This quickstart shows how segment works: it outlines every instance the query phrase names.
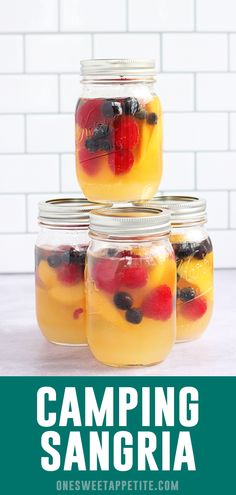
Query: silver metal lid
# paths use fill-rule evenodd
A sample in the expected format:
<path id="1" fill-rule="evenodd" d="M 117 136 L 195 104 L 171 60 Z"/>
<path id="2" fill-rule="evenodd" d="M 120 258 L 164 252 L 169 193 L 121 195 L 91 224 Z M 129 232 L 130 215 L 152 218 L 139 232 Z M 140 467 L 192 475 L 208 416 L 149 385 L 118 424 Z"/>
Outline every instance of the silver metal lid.
<path id="1" fill-rule="evenodd" d="M 134 207 L 131 206 L 127 207 L 116 207 L 96 210 L 90 213 L 90 233 L 98 233 L 121 237 L 142 236 L 146 236 L 158 234 L 168 234 L 170 231 L 170 213 L 159 208 L 139 207 Z"/>
<path id="2" fill-rule="evenodd" d="M 100 208 L 107 205 L 100 203 L 94 203 L 90 202 L 86 199 L 82 198 L 58 198 L 56 199 L 52 199 L 45 201 L 39 202 L 39 214 L 38 218 L 39 224 L 47 226 L 52 226 L 57 227 L 64 228 L 68 226 L 68 228 L 74 227 L 78 227 L 82 225 L 89 225 L 89 214 L 91 210 L 95 209 Z"/>
<path id="3" fill-rule="evenodd" d="M 207 221 L 206 206 L 206 200 L 203 198 L 199 198 L 190 196 L 172 195 L 164 195 L 160 194 L 155 197 L 146 203 L 148 206 L 153 207 L 168 208 L 171 213 L 171 220 L 172 226 L 179 225 L 192 224 L 205 222 Z"/>
<path id="4" fill-rule="evenodd" d="M 82 76 L 117 76 L 121 77 L 126 76 L 140 77 L 145 76 L 153 76 L 156 74 L 155 65 L 155 61 L 152 59 L 92 59 L 88 60 L 81 60 L 81 70 L 80 72 Z"/>

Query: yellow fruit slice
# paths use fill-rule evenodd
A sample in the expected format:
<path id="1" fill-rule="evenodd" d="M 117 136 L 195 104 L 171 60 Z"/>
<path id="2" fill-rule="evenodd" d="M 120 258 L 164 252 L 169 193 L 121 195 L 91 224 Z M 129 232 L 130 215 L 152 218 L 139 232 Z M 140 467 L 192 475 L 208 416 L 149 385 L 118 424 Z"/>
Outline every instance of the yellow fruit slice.
<path id="1" fill-rule="evenodd" d="M 91 286 L 91 294 L 89 302 L 89 314 L 100 314 L 105 321 L 106 319 L 109 323 L 113 323 L 120 326 L 124 325 L 124 316 L 120 314 L 119 310 L 115 307 L 112 301 L 100 291 L 93 290 Z"/>
<path id="2" fill-rule="evenodd" d="M 178 267 L 178 274 L 190 284 L 196 285 L 199 289 L 201 293 L 208 291 L 212 286 L 212 276 L 213 278 L 212 269 L 212 258 L 209 253 L 203 260 L 199 260 L 195 258 L 190 258 L 184 261 L 182 261 Z"/>
<path id="3" fill-rule="evenodd" d="M 77 305 L 82 307 L 84 304 L 84 298 L 85 300 L 84 291 L 84 285 L 85 284 L 81 283 L 71 287 L 67 287 L 59 284 L 52 288 L 49 292 L 50 296 L 59 302 L 64 305 L 71 306 Z"/>
<path id="4" fill-rule="evenodd" d="M 38 275 L 41 281 L 47 288 L 51 287 L 57 283 L 57 277 L 56 273 L 54 269 L 48 265 L 47 261 L 43 260 L 41 260 L 38 267 Z"/>

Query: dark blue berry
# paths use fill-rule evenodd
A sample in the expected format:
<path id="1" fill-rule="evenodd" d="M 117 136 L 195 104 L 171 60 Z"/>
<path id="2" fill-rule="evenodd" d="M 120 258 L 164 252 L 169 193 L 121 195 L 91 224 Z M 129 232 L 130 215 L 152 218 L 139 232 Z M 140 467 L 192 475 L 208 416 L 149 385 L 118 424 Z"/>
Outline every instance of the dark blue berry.
<path id="1" fill-rule="evenodd" d="M 125 314 L 126 318 L 127 321 L 133 324 L 139 324 L 142 320 L 143 316 L 141 311 L 140 309 L 132 308 L 130 309 L 128 309 Z"/>
<path id="2" fill-rule="evenodd" d="M 62 261 L 61 255 L 54 253 L 50 255 L 49 255 L 47 259 L 47 261 L 50 267 L 55 268 L 61 265 Z"/>
<path id="3" fill-rule="evenodd" d="M 99 147 L 99 143 L 95 140 L 92 138 L 87 138 L 85 141 L 85 146 L 89 151 L 94 152 L 98 151 Z"/>
<path id="4" fill-rule="evenodd" d="M 110 141 L 106 140 L 107 141 L 103 140 L 105 141 L 101 141 L 99 145 L 99 149 L 102 151 L 110 151 L 112 148 L 112 143 Z"/>
<path id="5" fill-rule="evenodd" d="M 120 102 L 111 100 L 107 100 L 103 103 L 102 108 L 102 112 L 104 116 L 108 118 L 112 118 L 118 115 L 121 115 L 122 113 L 122 107 Z"/>
<path id="6" fill-rule="evenodd" d="M 133 97 L 129 97 L 125 99 L 122 105 L 123 110 L 126 115 L 132 115 L 136 114 L 137 111 L 138 113 L 140 106 L 139 108 L 139 103 L 137 99 Z"/>
<path id="7" fill-rule="evenodd" d="M 146 118 L 147 114 L 148 113 L 144 110 L 139 110 L 139 111 L 135 113 L 135 118 L 139 119 L 140 120 L 144 120 Z"/>
<path id="8" fill-rule="evenodd" d="M 69 250 L 64 252 L 61 257 L 63 263 L 66 264 L 77 264 L 83 267 L 84 267 L 86 258 L 86 251 L 78 251 L 73 248 L 72 248 Z"/>
<path id="9" fill-rule="evenodd" d="M 157 124 L 158 118 L 157 114 L 154 112 L 152 112 L 147 115 L 147 119 L 146 119 L 148 124 L 154 125 Z"/>
<path id="10" fill-rule="evenodd" d="M 179 297 L 182 302 L 186 302 L 191 300 L 195 298 L 196 294 L 195 290 L 193 288 L 189 287 L 188 287 L 180 290 L 180 292 Z"/>
<path id="11" fill-rule="evenodd" d="M 195 246 L 195 245 L 189 242 L 184 242 L 186 243 L 177 243 L 173 244 L 173 248 L 177 259 L 177 264 L 178 262 L 178 260 L 180 260 L 188 257 L 189 256 L 194 254 Z"/>
<path id="12" fill-rule="evenodd" d="M 123 310 L 129 310 L 132 306 L 133 302 L 133 298 L 132 297 L 129 293 L 125 292 L 118 292 L 114 295 L 113 300 L 113 301 L 116 307 Z"/>
<path id="13" fill-rule="evenodd" d="M 94 129 L 93 133 L 93 137 L 96 141 L 96 139 L 101 139 L 107 137 L 109 133 L 109 126 L 106 124 L 100 124 Z"/>
<path id="14" fill-rule="evenodd" d="M 194 255 L 194 257 L 200 260 L 204 258 L 208 253 L 212 251 L 212 244 L 210 238 L 207 238 L 201 243 L 197 246 Z"/>
<path id="15" fill-rule="evenodd" d="M 107 251 L 107 256 L 111 257 L 115 257 L 116 256 L 118 252 L 117 250 L 113 248 L 109 248 Z"/>

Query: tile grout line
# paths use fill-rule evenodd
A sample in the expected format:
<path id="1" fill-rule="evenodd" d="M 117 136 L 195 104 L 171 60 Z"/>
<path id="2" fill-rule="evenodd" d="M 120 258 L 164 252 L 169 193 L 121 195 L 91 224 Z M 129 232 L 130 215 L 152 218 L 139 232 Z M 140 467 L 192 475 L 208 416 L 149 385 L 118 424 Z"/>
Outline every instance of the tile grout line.
<path id="1" fill-rule="evenodd" d="M 61 152 L 58 156 L 58 160 L 59 164 L 58 162 L 59 170 L 59 193 L 62 193 L 62 172 L 61 168 L 62 166 L 62 162 L 61 158 L 62 156 Z"/>
<path id="2" fill-rule="evenodd" d="M 58 28 L 58 34 L 60 31 L 60 19 L 61 15 L 60 17 L 61 11 L 61 7 L 60 0 L 58 0 L 57 3 L 58 10 L 57 14 Z"/>
<path id="3" fill-rule="evenodd" d="M 193 10 L 194 12 L 193 11 L 194 17 L 194 32 L 197 32 L 197 0 L 194 0 Z"/>
<path id="4" fill-rule="evenodd" d="M 163 73 L 163 37 L 161 32 L 159 38 L 160 42 L 158 43 L 160 43 L 159 52 L 160 68 L 160 72 Z"/>
<path id="5" fill-rule="evenodd" d="M 229 189 L 228 194 L 228 229 L 231 230 L 231 192 Z"/>
<path id="6" fill-rule="evenodd" d="M 24 194 L 25 208 L 25 233 L 28 233 L 28 194 L 26 193 Z"/>

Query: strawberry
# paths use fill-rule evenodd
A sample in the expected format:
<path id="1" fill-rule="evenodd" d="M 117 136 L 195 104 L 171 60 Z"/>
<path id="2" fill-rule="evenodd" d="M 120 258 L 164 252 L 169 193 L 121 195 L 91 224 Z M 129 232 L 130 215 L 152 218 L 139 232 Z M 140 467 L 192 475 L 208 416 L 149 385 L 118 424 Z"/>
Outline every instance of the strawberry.
<path id="1" fill-rule="evenodd" d="M 119 261 L 117 262 L 116 260 L 108 258 L 104 258 L 97 261 L 93 267 L 92 272 L 92 277 L 96 284 L 97 288 L 113 294 L 119 289 L 119 278 L 117 277 Z"/>
<path id="2" fill-rule="evenodd" d="M 75 309 L 73 313 L 73 317 L 74 319 L 78 319 L 79 317 L 83 312 L 83 308 L 78 308 L 76 309 Z"/>
<path id="3" fill-rule="evenodd" d="M 115 144 L 116 148 L 123 149 L 131 149 L 135 147 L 138 143 L 139 139 L 139 128 L 136 122 L 133 117 L 129 116 L 121 116 L 116 119 L 114 125 L 114 136 Z"/>
<path id="4" fill-rule="evenodd" d="M 92 176 L 92 175 L 96 175 L 100 169 L 102 164 L 101 159 L 101 152 L 99 153 L 93 153 L 91 152 L 85 148 L 81 148 L 79 151 L 79 161 L 81 166 L 86 174 Z"/>
<path id="5" fill-rule="evenodd" d="M 143 315 L 150 318 L 157 320 L 162 320 L 164 321 L 170 318 L 172 311 L 173 307 L 172 294 L 170 288 L 166 285 L 160 285 L 152 290 L 146 297 L 143 302 L 142 307 Z"/>
<path id="6" fill-rule="evenodd" d="M 82 271 L 80 266 L 76 264 L 61 264 L 57 270 L 57 277 L 59 281 L 65 285 L 74 285 L 82 280 L 83 276 L 83 271 Z"/>
<path id="7" fill-rule="evenodd" d="M 132 152 L 129 150 L 123 149 L 125 150 L 117 150 L 113 152 L 108 155 L 108 159 L 109 165 L 112 171 L 115 175 L 119 175 L 127 173 L 132 167 L 134 162 L 134 158 Z"/>
<path id="8" fill-rule="evenodd" d="M 79 127 L 88 129 L 95 128 L 97 124 L 103 123 L 104 119 L 102 112 L 103 99 L 89 99 L 83 102 L 81 100 L 80 103 L 76 110 L 76 117 L 75 115 L 76 123 Z"/>
<path id="9" fill-rule="evenodd" d="M 205 297 L 201 296 L 191 300 L 181 305 L 181 312 L 182 314 L 186 319 L 194 321 L 200 318 L 206 313 L 207 309 L 207 302 Z"/>
<path id="10" fill-rule="evenodd" d="M 118 276 L 120 281 L 120 284 L 128 288 L 134 289 L 136 288 L 140 288 L 146 285 L 148 277 L 148 274 L 147 269 L 138 262 L 133 262 L 132 265 L 128 266 L 128 265 L 123 266 L 119 272 Z"/>

